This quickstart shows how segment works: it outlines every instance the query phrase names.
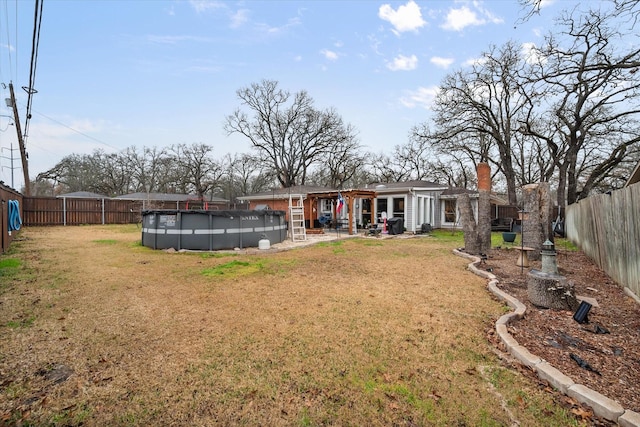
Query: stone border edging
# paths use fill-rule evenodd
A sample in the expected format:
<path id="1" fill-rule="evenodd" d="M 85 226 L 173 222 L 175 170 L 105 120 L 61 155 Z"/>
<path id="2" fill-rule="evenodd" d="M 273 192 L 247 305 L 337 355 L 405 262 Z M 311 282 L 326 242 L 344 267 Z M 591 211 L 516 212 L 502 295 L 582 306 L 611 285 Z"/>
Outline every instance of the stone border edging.
<path id="1" fill-rule="evenodd" d="M 508 331 L 507 326 L 511 321 L 521 319 L 525 314 L 526 306 L 516 298 L 497 288 L 498 280 L 496 276 L 488 272 L 478 269 L 476 265 L 481 262 L 479 258 L 456 249 L 452 252 L 458 256 L 469 259 L 468 269 L 475 274 L 488 280 L 487 288 L 496 296 L 514 310 L 502 316 L 495 322 L 495 330 L 509 353 L 524 365 L 536 371 L 539 378 L 546 381 L 562 393 L 590 406 L 596 415 L 614 422 L 623 427 L 640 427 L 640 413 L 625 409 L 617 402 L 581 384 L 576 383 L 570 378 L 543 359 L 529 352 L 524 346 L 520 345 Z"/>

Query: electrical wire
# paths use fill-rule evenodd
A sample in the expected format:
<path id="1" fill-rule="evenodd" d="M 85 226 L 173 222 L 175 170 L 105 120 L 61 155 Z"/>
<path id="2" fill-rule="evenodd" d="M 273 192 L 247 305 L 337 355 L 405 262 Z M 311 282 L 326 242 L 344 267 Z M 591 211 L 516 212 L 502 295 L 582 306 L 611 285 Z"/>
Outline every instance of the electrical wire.
<path id="1" fill-rule="evenodd" d="M 11 51 L 13 46 L 11 42 L 11 38 L 9 21 L 9 17 L 8 0 L 4 0 L 4 16 L 7 40 L 6 46 L 8 54 L 9 76 L 9 80 L 11 80 L 15 74 L 13 68 L 13 60 Z M 15 25 L 16 37 L 15 48 L 17 52 L 17 36 L 18 14 L 18 9 L 17 0 L 16 0 L 15 15 Z M 16 51 L 16 68 L 15 72 L 17 73 L 17 60 L 18 56 Z M 0 68 L 0 72 L 2 71 Z"/>
<path id="2" fill-rule="evenodd" d="M 56 123 L 74 132 L 105 146 L 116 150 L 120 151 L 121 149 L 115 146 L 100 140 L 96 138 L 86 134 L 60 121 L 55 119 L 35 110 L 34 111 L 35 113 Z"/>
<path id="3" fill-rule="evenodd" d="M 31 61 L 29 79 L 29 85 L 22 88 L 28 93 L 24 134 L 25 141 L 27 139 L 29 132 L 29 125 L 31 117 L 32 103 L 33 94 L 37 92 L 35 89 L 35 78 L 36 74 L 38 53 L 42 20 L 42 13 L 44 0 L 36 0 L 34 15 L 34 27 L 32 41 Z"/>

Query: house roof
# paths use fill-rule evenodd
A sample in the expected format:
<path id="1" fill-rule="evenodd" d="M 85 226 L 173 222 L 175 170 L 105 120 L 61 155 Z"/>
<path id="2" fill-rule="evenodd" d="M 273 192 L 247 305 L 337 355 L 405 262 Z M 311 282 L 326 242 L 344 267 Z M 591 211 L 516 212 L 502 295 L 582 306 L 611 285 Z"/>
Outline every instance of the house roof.
<path id="1" fill-rule="evenodd" d="M 79 191 L 75 192 L 61 194 L 55 197 L 60 198 L 81 198 L 100 199 L 109 198 L 109 196 L 97 193 L 85 191 Z"/>
<path id="2" fill-rule="evenodd" d="M 444 185 L 433 182 L 421 180 L 411 180 L 411 181 L 380 183 L 376 183 L 368 184 L 364 189 L 374 190 L 380 193 L 384 193 L 422 189 L 426 189 L 441 190 L 447 188 Z"/>
<path id="3" fill-rule="evenodd" d="M 238 200 L 248 200 L 246 201 L 255 200 L 280 199 L 288 199 L 290 196 L 293 197 L 305 196 L 310 193 L 337 191 L 338 190 L 327 188 L 329 187 L 315 186 L 302 185 L 286 188 L 275 188 L 267 191 L 239 197 Z"/>
<path id="4" fill-rule="evenodd" d="M 640 160 L 638 163 L 631 174 L 625 185 L 625 186 L 629 186 L 636 183 L 640 182 Z"/>
<path id="5" fill-rule="evenodd" d="M 479 192 L 476 190 L 472 190 L 463 188 L 455 187 L 449 187 L 441 193 L 440 198 L 445 199 L 455 199 L 460 195 L 465 193 L 470 195 L 470 197 L 475 198 L 479 197 Z M 495 205 L 508 205 L 508 201 L 496 194 L 490 193 L 490 199 L 491 203 Z"/>
<path id="6" fill-rule="evenodd" d="M 157 193 L 136 192 L 138 193 L 132 193 L 115 197 L 114 199 L 140 201 L 167 201 L 178 202 L 182 201 L 195 200 L 199 199 L 197 195 L 185 194 Z M 210 202 L 221 202 L 219 203 L 227 202 L 228 200 L 216 197 L 211 197 L 211 200 L 207 200 Z"/>

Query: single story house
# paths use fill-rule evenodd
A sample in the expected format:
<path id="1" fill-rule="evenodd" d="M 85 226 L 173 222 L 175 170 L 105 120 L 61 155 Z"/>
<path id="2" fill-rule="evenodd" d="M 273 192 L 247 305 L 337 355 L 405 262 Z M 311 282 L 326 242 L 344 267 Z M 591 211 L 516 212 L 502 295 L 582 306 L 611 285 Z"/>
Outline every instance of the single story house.
<path id="1" fill-rule="evenodd" d="M 318 228 L 327 223 L 323 219 L 328 218 L 332 224 L 348 225 L 350 232 L 355 228 L 362 228 L 374 224 L 383 224 L 385 218 L 402 218 L 406 232 L 416 233 L 421 230 L 424 223 L 433 228 L 461 228 L 457 203 L 458 196 L 464 191 L 470 194 L 475 212 L 477 209 L 478 192 L 456 188 L 450 188 L 437 183 L 426 181 L 407 181 L 405 182 L 368 184 L 365 188 L 340 190 L 311 186 L 302 186 L 274 189 L 268 192 L 239 197 L 242 202 L 247 204 L 247 209 L 259 209 L 263 208 L 288 211 L 290 205 L 304 205 L 307 228 Z M 346 207 L 337 212 L 338 200 L 342 197 Z M 506 204 L 499 198 L 492 196 L 492 204 Z"/>

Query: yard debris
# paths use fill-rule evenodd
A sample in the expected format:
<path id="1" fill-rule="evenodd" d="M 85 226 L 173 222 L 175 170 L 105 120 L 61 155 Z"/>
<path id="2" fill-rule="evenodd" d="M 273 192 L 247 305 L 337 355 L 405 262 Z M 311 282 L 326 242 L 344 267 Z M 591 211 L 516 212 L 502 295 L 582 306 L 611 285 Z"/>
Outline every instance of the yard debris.
<path id="1" fill-rule="evenodd" d="M 594 333 L 599 334 L 609 334 L 610 332 L 608 329 L 598 324 L 596 324 L 594 328 Z"/>
<path id="2" fill-rule="evenodd" d="M 587 362 L 574 353 L 570 353 L 570 357 L 582 368 L 595 373 L 600 376 L 601 376 L 601 374 L 598 370 L 594 368 Z"/>

